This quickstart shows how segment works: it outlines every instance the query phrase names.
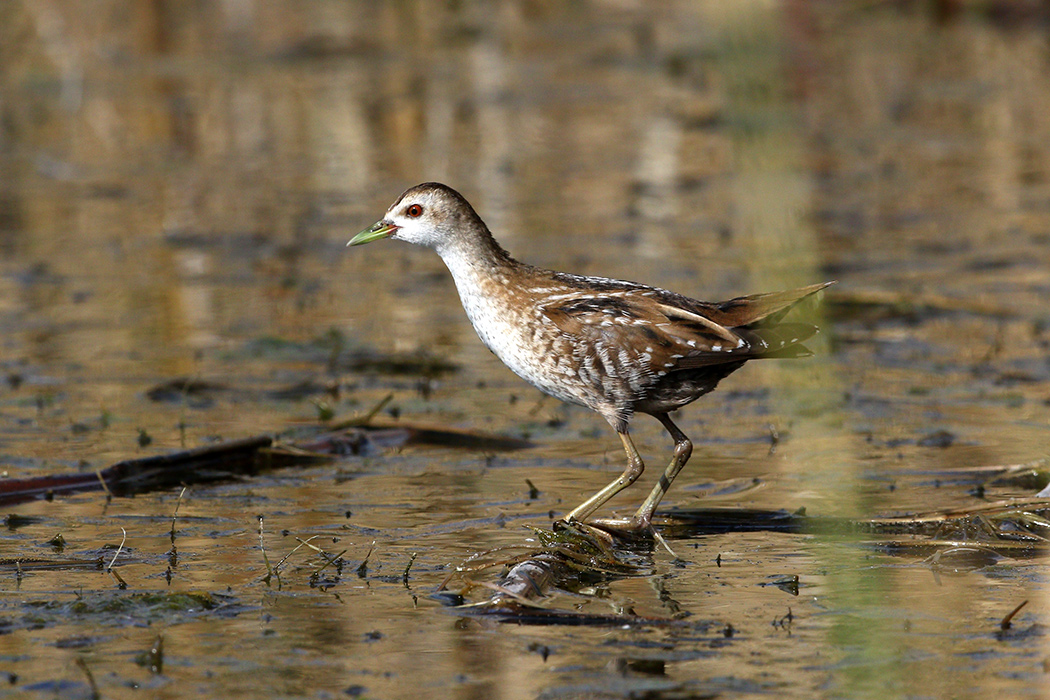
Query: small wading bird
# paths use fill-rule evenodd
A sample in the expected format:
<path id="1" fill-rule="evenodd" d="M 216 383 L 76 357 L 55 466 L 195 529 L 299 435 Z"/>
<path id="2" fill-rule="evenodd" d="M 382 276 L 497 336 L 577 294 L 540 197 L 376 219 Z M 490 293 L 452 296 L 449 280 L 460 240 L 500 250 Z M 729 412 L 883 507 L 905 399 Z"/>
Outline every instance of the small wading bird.
<path id="1" fill-rule="evenodd" d="M 645 466 L 628 433 L 629 424 L 634 413 L 647 413 L 659 420 L 675 442 L 673 457 L 648 497 L 629 520 L 595 520 L 592 524 L 618 533 L 644 535 L 652 532 L 651 519 L 665 493 L 692 453 L 692 444 L 668 414 L 713 390 L 719 381 L 752 359 L 808 357 L 811 353 L 800 343 L 817 332 L 815 325 L 779 322 L 786 312 L 799 301 L 833 283 L 829 282 L 789 291 L 740 297 L 717 303 L 698 301 L 669 291 L 632 282 L 543 270 L 514 260 L 494 239 L 484 222 L 459 192 L 439 183 L 424 183 L 407 190 L 375 225 L 357 234 L 347 245 L 360 245 L 387 237 L 433 248 L 451 272 L 466 314 L 483 343 L 516 374 L 540 390 L 566 402 L 586 406 L 601 414 L 616 431 L 627 454 L 627 467 L 620 476 L 567 514 L 567 522 L 582 522 L 641 475 Z"/>

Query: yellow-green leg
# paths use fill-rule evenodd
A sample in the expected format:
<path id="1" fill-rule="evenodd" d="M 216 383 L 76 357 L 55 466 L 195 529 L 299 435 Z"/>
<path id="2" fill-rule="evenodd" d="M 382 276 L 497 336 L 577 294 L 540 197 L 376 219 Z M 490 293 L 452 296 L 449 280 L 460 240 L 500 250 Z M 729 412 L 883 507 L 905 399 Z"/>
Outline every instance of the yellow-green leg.
<path id="1" fill-rule="evenodd" d="M 692 444 L 686 435 L 673 423 L 668 414 L 655 415 L 671 436 L 675 444 L 672 460 L 661 475 L 657 483 L 645 500 L 630 519 L 593 519 L 589 524 L 613 532 L 628 534 L 638 534 L 652 531 L 651 521 L 656 510 L 672 483 L 691 456 Z M 635 482 L 644 470 L 644 464 L 627 432 L 618 432 L 628 458 L 628 465 L 622 475 L 575 508 L 565 517 L 568 522 L 583 522 L 612 498 Z"/>
<path id="2" fill-rule="evenodd" d="M 628 464 L 622 475 L 568 513 L 565 520 L 572 521 L 583 521 L 617 494 L 635 482 L 644 470 L 644 464 L 627 431 L 617 432 L 622 442 L 628 458 Z"/>
<path id="3" fill-rule="evenodd" d="M 636 524 L 640 528 L 648 528 L 656 509 L 674 480 L 691 456 L 692 450 L 692 443 L 684 433 L 673 423 L 668 414 L 657 414 L 655 416 L 670 434 L 675 443 L 672 459 L 650 494 L 638 509 L 632 519 L 632 523 Z"/>

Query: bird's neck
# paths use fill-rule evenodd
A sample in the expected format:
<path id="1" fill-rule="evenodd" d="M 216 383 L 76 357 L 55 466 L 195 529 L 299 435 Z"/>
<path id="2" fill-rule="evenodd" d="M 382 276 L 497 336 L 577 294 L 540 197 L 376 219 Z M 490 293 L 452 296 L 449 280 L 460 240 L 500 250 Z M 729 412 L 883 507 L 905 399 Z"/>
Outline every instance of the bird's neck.
<path id="1" fill-rule="evenodd" d="M 469 285 L 486 287 L 493 281 L 498 281 L 513 275 L 515 270 L 521 266 L 495 240 L 486 228 L 479 228 L 467 236 L 456 237 L 437 250 L 456 282 L 457 286 L 462 291 Z"/>
<path id="2" fill-rule="evenodd" d="M 514 260 L 492 237 L 486 229 L 478 229 L 469 236 L 459 237 L 437 250 L 453 277 L 463 306 L 472 323 L 488 345 L 483 329 L 494 315 L 498 315 L 500 309 L 505 307 L 507 294 L 518 288 L 521 276 L 528 267 Z"/>

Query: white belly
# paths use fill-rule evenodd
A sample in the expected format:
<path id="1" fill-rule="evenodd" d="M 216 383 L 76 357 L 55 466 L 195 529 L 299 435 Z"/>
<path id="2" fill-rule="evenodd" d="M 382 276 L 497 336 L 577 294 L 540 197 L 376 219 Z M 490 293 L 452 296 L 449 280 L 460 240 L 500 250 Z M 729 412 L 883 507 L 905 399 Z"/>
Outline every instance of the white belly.
<path id="1" fill-rule="evenodd" d="M 549 320 L 535 308 L 512 308 L 486 292 L 486 284 L 460 285 L 457 279 L 457 286 L 464 309 L 479 338 L 504 364 L 525 381 L 542 391 L 564 401 L 587 406 L 583 397 L 566 391 L 567 386 L 574 386 L 575 373 L 572 364 L 572 345 Z M 570 381 L 557 381 L 563 377 Z"/>

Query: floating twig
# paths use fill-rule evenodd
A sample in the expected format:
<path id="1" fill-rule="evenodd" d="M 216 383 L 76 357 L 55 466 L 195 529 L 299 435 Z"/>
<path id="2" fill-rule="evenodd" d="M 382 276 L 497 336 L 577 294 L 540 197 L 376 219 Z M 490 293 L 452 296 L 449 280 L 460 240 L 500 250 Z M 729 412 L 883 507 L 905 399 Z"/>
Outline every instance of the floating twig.
<path id="1" fill-rule="evenodd" d="M 107 573 L 111 574 L 118 583 L 119 587 L 122 589 L 126 589 L 127 585 L 120 575 L 113 569 L 113 567 L 126 542 L 126 530 L 121 526 L 122 534 L 122 540 L 110 563 L 106 569 Z"/>
<path id="2" fill-rule="evenodd" d="M 535 500 L 539 498 L 541 492 L 534 484 L 530 479 L 526 478 L 525 481 L 529 488 L 528 495 L 529 500 Z"/>
<path id="3" fill-rule="evenodd" d="M 311 575 L 317 576 L 332 564 L 336 564 L 348 550 L 345 549 L 338 554 L 333 556 L 329 555 L 322 551 L 318 550 L 320 554 L 327 562 Z"/>
<path id="4" fill-rule="evenodd" d="M 260 514 L 258 517 L 259 527 L 259 535 L 260 547 L 265 565 L 267 569 L 267 575 L 263 578 L 263 582 L 268 586 L 272 577 L 277 577 L 278 586 L 280 589 L 281 583 L 279 573 L 271 565 L 265 550 L 264 537 L 264 516 Z"/>
<path id="5" fill-rule="evenodd" d="M 315 546 L 310 544 L 310 541 L 320 536 L 321 535 L 316 535 L 304 540 L 297 537 L 298 545 L 294 548 L 283 558 L 275 565 L 274 570 L 279 571 L 280 567 L 296 552 L 304 546 L 315 550 L 316 551 L 321 552 L 321 550 Z"/>
<path id="6" fill-rule="evenodd" d="M 299 537 L 295 537 L 296 541 L 300 543 L 300 546 L 304 546 L 315 551 L 316 552 L 323 555 L 324 554 L 323 550 L 316 546 L 311 544 L 312 540 L 317 538 L 318 534 L 305 540 Z"/>
<path id="7" fill-rule="evenodd" d="M 394 393 L 389 393 L 374 406 L 361 420 L 361 424 L 367 425 L 394 399 Z"/>
<path id="8" fill-rule="evenodd" d="M 369 549 L 362 562 L 358 567 L 356 571 L 358 577 L 363 579 L 367 577 L 368 563 L 369 559 L 375 549 L 376 542 L 373 540 Z"/>
<path id="9" fill-rule="evenodd" d="M 97 469 L 94 473 L 107 497 L 107 500 L 111 500 L 113 495 L 108 486 L 102 469 Z"/>
<path id="10" fill-rule="evenodd" d="M 186 493 L 187 487 L 184 485 L 178 497 L 172 518 L 170 537 L 172 543 L 174 546 L 176 535 L 175 528 L 177 515 L 184 495 Z"/>
<path id="11" fill-rule="evenodd" d="M 410 589 L 409 582 L 409 572 L 411 567 L 415 560 L 418 555 L 417 551 L 411 554 L 408 562 L 403 573 L 402 580 L 403 584 L 406 589 Z"/>
<path id="12" fill-rule="evenodd" d="M 1000 629 L 1003 631 L 1010 629 L 1012 625 L 1012 619 L 1019 611 L 1027 605 L 1028 600 L 1024 600 L 1005 616 L 1000 623 Z"/>

